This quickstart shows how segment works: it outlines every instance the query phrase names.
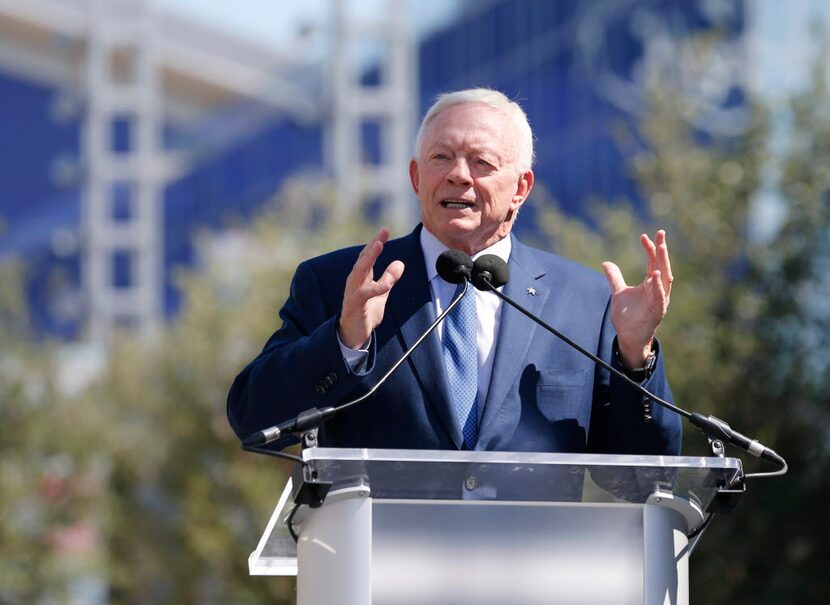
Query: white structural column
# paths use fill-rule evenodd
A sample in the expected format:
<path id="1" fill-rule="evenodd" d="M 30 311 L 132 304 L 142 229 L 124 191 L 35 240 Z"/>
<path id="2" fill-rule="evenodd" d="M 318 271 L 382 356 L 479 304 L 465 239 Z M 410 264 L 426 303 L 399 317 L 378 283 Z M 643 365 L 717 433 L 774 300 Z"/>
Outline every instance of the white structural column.
<path id="1" fill-rule="evenodd" d="M 409 160 L 412 156 L 414 136 L 418 110 L 417 43 L 411 22 L 411 3 L 407 0 L 391 0 L 378 5 L 384 8 L 370 19 L 356 17 L 351 0 L 332 0 L 333 31 L 330 88 L 331 110 L 327 141 L 327 157 L 335 178 L 338 195 L 338 212 L 344 216 L 360 211 L 366 201 L 381 201 L 381 219 L 393 228 L 402 229 L 410 227 L 417 212 L 407 173 Z M 363 128 L 379 131 L 379 157 L 377 162 L 367 161 L 367 150 L 363 140 Z M 361 82 L 367 57 L 371 66 L 376 59 L 379 76 L 378 84 L 368 85 Z M 365 56 L 360 51 L 368 48 L 370 52 Z M 380 49 L 379 54 L 371 53 L 371 49 Z"/>
<path id="2" fill-rule="evenodd" d="M 160 71 L 155 53 L 153 15 L 145 0 L 92 0 L 89 4 L 89 30 L 85 68 L 88 99 L 85 118 L 83 152 L 86 174 L 83 220 L 85 237 L 84 280 L 89 312 L 89 336 L 93 341 L 107 344 L 117 326 L 124 326 L 146 335 L 154 332 L 161 319 L 162 269 L 161 207 L 163 178 L 161 169 L 163 157 Z"/>

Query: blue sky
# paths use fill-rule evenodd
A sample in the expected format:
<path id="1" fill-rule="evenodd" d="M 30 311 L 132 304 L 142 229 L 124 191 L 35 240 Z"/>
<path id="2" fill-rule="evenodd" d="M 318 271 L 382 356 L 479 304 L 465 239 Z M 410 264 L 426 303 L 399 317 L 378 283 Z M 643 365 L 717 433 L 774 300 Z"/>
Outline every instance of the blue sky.
<path id="1" fill-rule="evenodd" d="M 750 54 L 751 82 L 757 92 L 773 100 L 777 100 L 799 88 L 806 81 L 815 50 L 810 29 L 815 25 L 823 26 L 830 33 L 830 4 L 825 0 L 747 0 L 749 15 L 750 33 L 748 50 Z"/>

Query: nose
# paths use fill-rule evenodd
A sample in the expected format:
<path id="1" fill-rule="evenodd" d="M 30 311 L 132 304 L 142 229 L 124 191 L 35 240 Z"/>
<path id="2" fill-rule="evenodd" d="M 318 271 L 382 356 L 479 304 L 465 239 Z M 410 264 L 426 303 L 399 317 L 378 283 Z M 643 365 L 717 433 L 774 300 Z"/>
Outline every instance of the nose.
<path id="1" fill-rule="evenodd" d="M 472 185 L 473 180 L 469 168 L 469 166 L 465 158 L 461 157 L 456 159 L 446 176 L 447 180 L 453 184 L 458 185 L 468 186 Z"/>

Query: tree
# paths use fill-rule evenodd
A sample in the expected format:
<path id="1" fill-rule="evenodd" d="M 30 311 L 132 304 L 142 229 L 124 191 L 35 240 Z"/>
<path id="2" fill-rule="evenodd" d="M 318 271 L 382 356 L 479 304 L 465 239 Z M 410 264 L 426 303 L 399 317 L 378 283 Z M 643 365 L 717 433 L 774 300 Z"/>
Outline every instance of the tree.
<path id="1" fill-rule="evenodd" d="M 3 452 L 0 494 L 3 514 L 0 524 L 4 563 L 0 568 L 0 602 L 68 601 L 71 593 L 98 591 L 110 603 L 291 603 L 293 590 L 290 579 L 249 577 L 246 564 L 285 483 L 287 464 L 242 452 L 225 416 L 225 400 L 234 375 L 261 348 L 278 323 L 277 315 L 297 263 L 315 252 L 368 240 L 368 228 L 359 220 L 335 224 L 329 205 L 331 190 L 300 178 L 287 184 L 249 229 L 226 232 L 221 238 L 204 234 L 200 239 L 202 266 L 179 276 L 184 309 L 157 340 L 148 342 L 120 334 L 97 378 L 77 393 L 59 389 L 58 366 L 49 348 L 30 345 L 21 327 L 22 298 L 6 279 L 0 304 L 0 319 L 10 334 L 21 331 L 16 358 L 6 354 L 10 340 L 3 340 L 0 441 Z"/>
<path id="2" fill-rule="evenodd" d="M 225 402 L 233 377 L 264 344 L 279 322 L 275 314 L 285 299 L 293 271 L 300 260 L 334 246 L 358 243 L 367 238 L 366 226 L 356 221 L 351 224 L 335 223 L 329 210 L 330 191 L 300 179 L 288 184 L 250 230 L 225 233 L 221 240 L 204 234 L 200 242 L 202 265 L 197 272 L 183 272 L 180 281 L 185 308 L 158 342 L 148 347 L 125 338 L 115 349 L 104 379 L 86 394 L 87 405 L 96 406 L 110 428 L 104 448 L 112 459 L 109 485 L 112 521 L 107 535 L 112 564 L 108 570 L 114 602 L 135 603 L 228 603 L 291 602 L 292 584 L 288 579 L 252 578 L 247 575 L 247 556 L 256 544 L 282 488 L 289 465 L 242 452 L 226 421 Z"/>
<path id="3" fill-rule="evenodd" d="M 764 603 L 814 603 L 830 600 L 830 584 L 824 575 L 830 561 L 824 546 L 830 538 L 830 530 L 824 520 L 830 491 L 830 479 L 825 471 L 830 460 L 830 309 L 826 303 L 830 287 L 830 119 L 825 44 L 821 43 L 809 87 L 792 99 L 789 109 L 793 121 L 788 145 L 778 163 L 780 201 L 784 210 L 784 219 L 773 237 L 752 247 L 750 284 L 757 294 L 756 343 L 750 353 L 745 378 L 734 386 L 751 405 L 740 420 L 766 443 L 785 455 L 790 465 L 789 475 L 771 482 L 755 483 L 741 510 L 752 505 L 752 513 L 741 514 L 734 528 L 718 527 L 711 544 L 716 548 L 707 574 L 713 581 L 705 588 L 721 601 Z"/>
<path id="4" fill-rule="evenodd" d="M 624 144 L 645 143 L 634 156 L 632 167 L 645 201 L 645 212 L 636 211 L 630 204 L 593 201 L 592 226 L 551 209 L 541 212 L 550 247 L 597 268 L 604 258 L 618 260 L 632 281 L 642 275 L 643 262 L 634 234 L 667 228 L 675 278 L 670 314 L 658 334 L 668 361 L 668 372 L 676 400 L 683 407 L 727 419 L 735 428 L 760 439 L 790 460 L 790 473 L 784 478 L 752 481 L 736 512 L 715 521 L 692 559 L 692 600 L 707 603 L 769 603 L 824 602 L 830 598 L 830 585 L 821 579 L 830 560 L 821 548 L 830 537 L 823 519 L 830 487 L 824 468 L 828 461 L 828 393 L 830 389 L 830 313 L 826 304 L 830 271 L 830 178 L 830 98 L 824 77 L 825 65 L 817 65 L 811 89 L 793 99 L 793 146 L 781 160 L 769 152 L 768 111 L 750 98 L 751 125 L 741 137 L 702 137 L 683 116 L 694 110 L 675 88 L 662 81 L 651 93 L 649 111 L 638 132 L 622 140 Z M 750 234 L 753 205 L 770 171 L 778 172 L 786 219 L 771 241 L 757 241 Z M 696 428 L 686 429 L 684 454 L 707 455 L 705 439 Z M 743 455 L 748 472 L 773 470 Z"/>

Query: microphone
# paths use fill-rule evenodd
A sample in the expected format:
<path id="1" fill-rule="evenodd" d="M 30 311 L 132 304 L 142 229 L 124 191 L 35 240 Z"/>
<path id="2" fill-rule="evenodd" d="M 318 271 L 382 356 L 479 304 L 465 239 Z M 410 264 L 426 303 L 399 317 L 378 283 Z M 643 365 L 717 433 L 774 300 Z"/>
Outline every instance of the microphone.
<path id="1" fill-rule="evenodd" d="M 441 278 L 450 283 L 456 284 L 470 280 L 472 270 L 474 265 L 471 257 L 462 251 L 449 249 L 441 253 L 436 261 L 436 271 Z"/>
<path id="2" fill-rule="evenodd" d="M 328 407 L 321 409 L 315 407 L 304 411 L 294 418 L 279 424 L 254 433 L 245 438 L 242 443 L 244 447 L 261 447 L 279 439 L 284 436 L 298 432 L 302 432 L 320 425 L 334 415 L 337 410 L 333 407 Z"/>
<path id="3" fill-rule="evenodd" d="M 473 268 L 472 280 L 475 287 L 480 290 L 487 291 L 488 287 L 497 288 L 506 284 L 509 279 L 509 266 L 501 257 L 490 254 L 480 256 L 475 262 Z"/>
<path id="4" fill-rule="evenodd" d="M 472 282 L 477 289 L 491 292 L 557 337 L 584 355 L 628 384 L 642 395 L 664 407 L 686 418 L 705 433 L 708 437 L 721 439 L 752 455 L 776 464 L 786 469 L 787 465 L 784 459 L 778 454 L 755 440 L 749 438 L 734 430 L 725 422 L 713 416 L 704 416 L 698 413 L 691 413 L 655 395 L 617 369 L 584 348 L 545 322 L 522 307 L 503 293 L 499 292 L 497 288 L 507 283 L 509 276 L 509 269 L 507 263 L 497 255 L 487 254 L 476 259 L 472 271 Z"/>
<path id="5" fill-rule="evenodd" d="M 261 447 L 288 435 L 304 432 L 316 428 L 339 413 L 369 398 L 391 375 L 421 344 L 456 306 L 467 292 L 473 267 L 473 262 L 470 256 L 459 250 L 447 250 L 440 255 L 436 262 L 436 271 L 441 278 L 448 282 L 458 284 L 463 282 L 467 284 L 464 290 L 436 319 L 429 327 L 402 356 L 381 378 L 368 392 L 353 400 L 338 406 L 319 409 L 315 407 L 304 411 L 292 419 L 252 434 L 243 440 L 243 448 Z"/>
<path id="6" fill-rule="evenodd" d="M 712 415 L 705 416 L 694 411 L 689 417 L 689 421 L 710 437 L 715 437 L 736 446 L 752 455 L 786 468 L 786 463 L 782 457 L 773 450 L 761 444 L 758 440 L 752 439 L 733 429 L 724 421 Z"/>

